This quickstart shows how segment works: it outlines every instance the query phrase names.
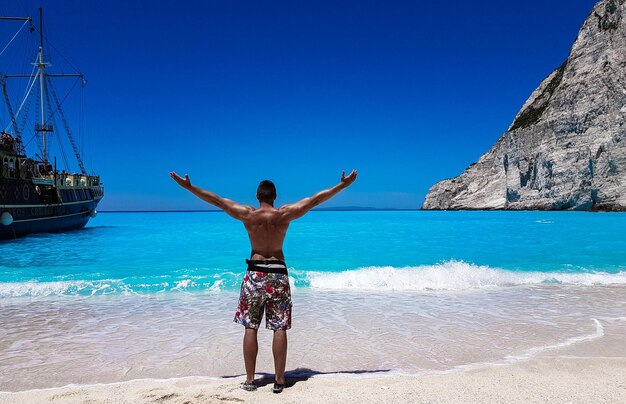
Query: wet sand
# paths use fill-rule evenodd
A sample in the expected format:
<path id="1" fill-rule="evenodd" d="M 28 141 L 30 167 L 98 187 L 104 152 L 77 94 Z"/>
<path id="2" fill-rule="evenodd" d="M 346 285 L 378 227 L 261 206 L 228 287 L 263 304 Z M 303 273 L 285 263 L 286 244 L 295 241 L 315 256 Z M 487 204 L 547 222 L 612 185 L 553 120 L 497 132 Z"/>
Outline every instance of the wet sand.
<path id="1" fill-rule="evenodd" d="M 316 299 L 323 312 L 300 312 L 299 327 L 292 331 L 288 369 L 289 387 L 280 395 L 272 394 L 271 332 L 261 329 L 258 365 L 260 390 L 251 394 L 238 388 L 243 379 L 240 346 L 241 328 L 227 322 L 206 327 L 227 312 L 230 302 L 223 294 L 166 299 L 141 297 L 132 305 L 130 300 L 111 299 L 65 302 L 56 307 L 51 301 L 5 304 L 1 307 L 3 327 L 0 342 L 0 403 L 138 403 L 275 402 L 306 403 L 330 402 L 399 403 L 432 402 L 557 403 L 626 402 L 626 346 L 625 287 L 519 288 L 444 294 L 351 294 L 318 293 L 300 293 L 300 304 Z"/>
<path id="2" fill-rule="evenodd" d="M 216 379 L 194 377 L 158 380 L 137 380 L 121 383 L 75 386 L 0 394 L 0 403 L 181 403 L 212 403 L 235 402 L 264 403 L 335 403 L 348 402 L 371 403 L 559 403 L 626 403 L 626 336 L 626 319 L 603 324 L 604 334 L 602 338 L 581 342 L 562 348 L 549 349 L 527 359 L 503 364 L 487 364 L 433 374 L 415 375 L 343 374 L 326 375 L 301 373 L 296 377 L 290 372 L 290 386 L 280 395 L 271 393 L 272 381 L 269 375 L 259 380 L 259 391 L 247 392 L 237 387 L 244 377 Z"/>

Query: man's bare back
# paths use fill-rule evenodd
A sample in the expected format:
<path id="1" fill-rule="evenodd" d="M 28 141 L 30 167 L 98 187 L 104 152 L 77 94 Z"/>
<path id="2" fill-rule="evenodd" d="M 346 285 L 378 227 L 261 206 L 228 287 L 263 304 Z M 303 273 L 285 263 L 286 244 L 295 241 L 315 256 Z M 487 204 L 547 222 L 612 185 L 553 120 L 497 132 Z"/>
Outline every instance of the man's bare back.
<path id="1" fill-rule="evenodd" d="M 284 261 L 283 244 L 290 222 L 286 220 L 284 212 L 278 209 L 268 206 L 264 206 L 260 208 L 253 210 L 243 222 L 248 234 L 252 250 L 251 255 L 251 260 L 280 260 Z"/>
<path id="2" fill-rule="evenodd" d="M 239 305 L 235 317 L 235 321 L 244 325 L 245 329 L 243 345 L 246 379 L 242 386 L 245 390 L 253 391 L 257 388 L 254 382 L 256 359 L 258 349 L 257 332 L 265 309 L 266 311 L 266 327 L 275 331 L 272 345 L 276 377 L 273 392 L 280 393 L 286 387 L 284 374 L 286 362 L 287 346 L 286 332 L 291 326 L 291 299 L 287 269 L 284 261 L 283 244 L 290 222 L 304 215 L 313 208 L 328 200 L 356 181 L 357 173 L 354 169 L 346 178 L 344 171 L 339 184 L 295 203 L 275 208 L 276 188 L 271 181 L 262 181 L 257 190 L 258 208 L 240 204 L 211 192 L 192 185 L 188 175 L 182 178 L 172 171 L 170 175 L 178 184 L 206 202 L 218 207 L 234 218 L 242 221 L 247 231 L 252 249 L 247 273 L 242 283 Z"/>
<path id="3" fill-rule="evenodd" d="M 188 175 L 182 178 L 172 171 L 170 175 L 178 184 L 206 202 L 218 207 L 234 218 L 242 221 L 248 233 L 252 249 L 251 260 L 284 260 L 283 244 L 290 222 L 302 216 L 315 207 L 331 198 L 350 185 L 356 180 L 357 173 L 354 169 L 347 177 L 342 173 L 341 182 L 333 187 L 319 192 L 311 197 L 305 198 L 295 203 L 283 205 L 279 208 L 274 208 L 275 190 L 273 196 L 259 198 L 259 190 L 257 196 L 260 204 L 259 208 L 239 204 L 229 199 L 223 198 L 212 192 L 201 189 L 192 185 Z"/>

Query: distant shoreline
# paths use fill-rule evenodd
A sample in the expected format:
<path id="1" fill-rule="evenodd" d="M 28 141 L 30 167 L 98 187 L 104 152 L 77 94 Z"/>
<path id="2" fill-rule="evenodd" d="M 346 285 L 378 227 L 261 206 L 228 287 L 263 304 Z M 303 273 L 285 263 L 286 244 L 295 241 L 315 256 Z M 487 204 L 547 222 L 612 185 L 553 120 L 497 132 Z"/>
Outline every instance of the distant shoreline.
<path id="1" fill-rule="evenodd" d="M 222 212 L 221 210 L 99 210 L 99 213 L 213 213 Z M 405 209 L 383 208 L 369 208 L 365 207 L 345 208 L 340 207 L 338 208 L 329 208 L 313 209 L 313 211 L 324 212 L 354 211 L 421 211 L 421 209 Z"/>
<path id="2" fill-rule="evenodd" d="M 316 212 L 366 212 L 370 211 L 377 212 L 411 212 L 415 211 L 426 212 L 527 212 L 567 212 L 590 213 L 594 214 L 599 213 L 625 213 L 624 211 L 598 210 L 587 211 L 569 210 L 552 210 L 530 209 L 526 210 L 492 209 L 451 209 L 447 210 L 443 209 L 412 209 L 390 208 L 371 208 L 363 207 L 347 208 L 340 207 L 336 208 L 328 208 L 312 209 Z M 99 210 L 98 213 L 215 213 L 222 212 L 221 210 Z"/>

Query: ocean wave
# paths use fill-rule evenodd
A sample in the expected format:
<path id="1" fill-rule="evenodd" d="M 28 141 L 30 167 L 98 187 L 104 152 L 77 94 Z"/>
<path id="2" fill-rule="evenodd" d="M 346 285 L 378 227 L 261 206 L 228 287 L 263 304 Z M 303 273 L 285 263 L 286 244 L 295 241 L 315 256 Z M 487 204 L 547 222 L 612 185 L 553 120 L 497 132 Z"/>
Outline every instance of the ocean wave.
<path id="1" fill-rule="evenodd" d="M 0 298 L 23 297 L 73 296 L 86 296 L 120 294 L 133 294 L 167 292 L 202 291 L 216 292 L 222 290 L 223 280 L 219 280 L 205 282 L 195 281 L 188 279 L 157 282 L 144 282 L 134 283 L 119 279 L 115 280 L 98 280 L 88 281 L 84 280 L 68 281 L 52 281 L 44 282 L 36 281 L 0 283 Z"/>
<path id="2" fill-rule="evenodd" d="M 319 272 L 308 272 L 306 276 L 310 287 L 319 289 L 338 290 L 414 291 L 441 290 L 461 290 L 481 288 L 547 284 L 590 285 L 626 284 L 626 272 L 612 273 L 597 272 L 579 273 L 547 272 L 520 272 L 476 265 L 460 261 L 448 261 L 435 265 L 396 268 L 391 266 L 379 267 L 368 267 L 335 273 Z"/>
<path id="3" fill-rule="evenodd" d="M 626 271 L 616 273 L 596 272 L 533 272 L 515 271 L 477 265 L 453 260 L 433 265 L 406 267 L 368 267 L 338 272 L 321 272 L 290 269 L 290 283 L 293 288 L 299 287 L 323 290 L 386 291 L 427 291 L 464 290 L 525 285 L 601 285 L 626 284 Z M 219 274 L 192 276 L 188 274 L 173 276 L 166 275 L 117 279 L 47 281 L 0 282 L 0 298 L 63 296 L 92 296 L 116 294 L 147 294 L 162 293 L 238 291 L 243 273 L 223 272 Z"/>

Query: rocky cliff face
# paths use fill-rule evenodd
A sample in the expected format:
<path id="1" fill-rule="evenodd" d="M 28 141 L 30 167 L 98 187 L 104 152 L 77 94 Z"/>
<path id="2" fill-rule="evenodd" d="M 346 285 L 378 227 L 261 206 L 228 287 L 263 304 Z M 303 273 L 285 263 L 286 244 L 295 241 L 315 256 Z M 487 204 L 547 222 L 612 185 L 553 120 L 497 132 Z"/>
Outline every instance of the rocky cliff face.
<path id="1" fill-rule="evenodd" d="M 429 190 L 422 209 L 502 209 L 517 210 L 528 209 L 551 210 L 626 210 L 626 0 L 601 0 L 595 6 L 582 27 L 566 62 L 550 74 L 530 96 L 510 127 L 489 151 L 457 177 L 439 182 Z"/>

